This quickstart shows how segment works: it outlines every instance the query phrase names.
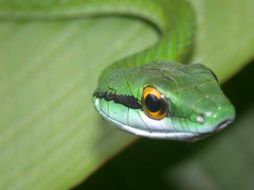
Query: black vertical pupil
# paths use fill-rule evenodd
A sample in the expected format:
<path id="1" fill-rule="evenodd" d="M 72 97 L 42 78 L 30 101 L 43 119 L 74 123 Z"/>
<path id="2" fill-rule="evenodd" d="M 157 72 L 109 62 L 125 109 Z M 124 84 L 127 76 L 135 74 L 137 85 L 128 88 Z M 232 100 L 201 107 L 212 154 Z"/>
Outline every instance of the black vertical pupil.
<path id="1" fill-rule="evenodd" d="M 161 106 L 161 102 L 157 97 L 152 94 L 151 94 L 147 95 L 147 96 L 145 100 L 145 104 L 148 110 L 152 112 L 156 112 L 160 110 Z"/>

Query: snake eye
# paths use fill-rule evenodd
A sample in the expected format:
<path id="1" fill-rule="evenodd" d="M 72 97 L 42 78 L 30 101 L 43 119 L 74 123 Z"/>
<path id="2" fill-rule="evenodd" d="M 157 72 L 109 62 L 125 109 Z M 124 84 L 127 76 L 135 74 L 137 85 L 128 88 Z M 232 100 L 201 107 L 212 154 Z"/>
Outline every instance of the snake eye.
<path id="1" fill-rule="evenodd" d="M 156 120 L 160 120 L 164 118 L 166 116 L 168 108 L 168 105 L 163 95 L 154 88 L 152 87 L 147 87 L 143 89 L 142 102 L 143 109 L 148 117 L 149 117 Z"/>

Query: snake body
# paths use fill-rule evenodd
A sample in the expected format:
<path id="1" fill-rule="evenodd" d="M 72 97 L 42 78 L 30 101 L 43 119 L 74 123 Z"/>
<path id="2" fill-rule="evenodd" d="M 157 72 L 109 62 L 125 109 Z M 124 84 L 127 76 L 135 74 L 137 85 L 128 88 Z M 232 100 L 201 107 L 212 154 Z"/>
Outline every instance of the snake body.
<path id="1" fill-rule="evenodd" d="M 93 16 L 120 15 L 129 16 L 143 20 L 154 26 L 159 32 L 161 37 L 159 42 L 150 47 L 127 58 L 118 61 L 105 68 L 99 79 L 98 86 L 93 95 L 93 102 L 98 113 L 104 118 L 112 123 L 119 128 L 130 133 L 144 137 L 188 141 L 200 139 L 219 131 L 227 126 L 234 120 L 235 115 L 235 111 L 234 107 L 222 91 L 215 75 L 210 69 L 201 64 L 188 64 L 193 49 L 195 45 L 195 37 L 196 27 L 195 15 L 190 5 L 183 0 L 78 0 L 58 2 L 54 1 L 35 1 L 31 0 L 20 9 L 15 9 L 15 1 L 7 9 L 5 6 L 5 12 L 1 11 L 0 16 L 16 19 L 28 19 L 32 17 L 37 18 L 66 17 L 66 11 L 68 16 Z M 46 6 L 51 2 L 50 9 Z M 70 6 L 75 6 L 75 9 L 71 9 Z"/>

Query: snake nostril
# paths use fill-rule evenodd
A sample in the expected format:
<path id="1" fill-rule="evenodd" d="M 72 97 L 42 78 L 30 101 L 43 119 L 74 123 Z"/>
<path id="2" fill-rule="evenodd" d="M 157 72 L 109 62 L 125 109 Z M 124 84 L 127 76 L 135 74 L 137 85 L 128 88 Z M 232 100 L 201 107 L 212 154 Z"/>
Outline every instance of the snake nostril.
<path id="1" fill-rule="evenodd" d="M 203 122 L 204 124 L 205 119 L 203 114 L 199 114 L 201 115 L 198 115 L 196 119 L 198 123 L 202 124 Z"/>

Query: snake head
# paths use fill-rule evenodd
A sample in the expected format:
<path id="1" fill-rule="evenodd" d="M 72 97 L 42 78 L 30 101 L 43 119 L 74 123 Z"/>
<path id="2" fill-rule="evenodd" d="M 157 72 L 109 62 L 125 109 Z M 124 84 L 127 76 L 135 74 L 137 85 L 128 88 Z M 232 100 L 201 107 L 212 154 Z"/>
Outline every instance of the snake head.
<path id="1" fill-rule="evenodd" d="M 200 64 L 195 64 L 185 65 L 173 62 L 158 62 L 150 64 L 144 65 L 138 68 L 128 68 L 108 74 L 108 71 L 101 79 L 105 83 L 99 86 L 94 95 L 94 103 L 97 110 L 105 119 L 113 123 L 120 128 L 126 131 L 137 135 L 146 137 L 187 141 L 194 141 L 203 138 L 221 130 L 233 121 L 235 116 L 235 109 L 228 99 L 224 94 L 219 85 L 216 77 L 210 69 Z"/>

